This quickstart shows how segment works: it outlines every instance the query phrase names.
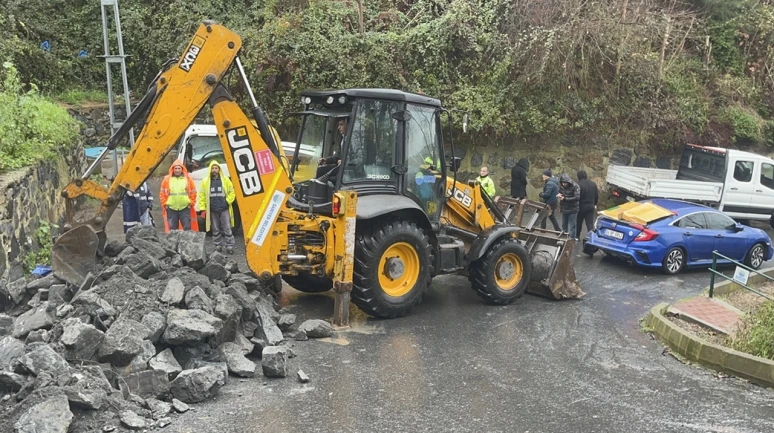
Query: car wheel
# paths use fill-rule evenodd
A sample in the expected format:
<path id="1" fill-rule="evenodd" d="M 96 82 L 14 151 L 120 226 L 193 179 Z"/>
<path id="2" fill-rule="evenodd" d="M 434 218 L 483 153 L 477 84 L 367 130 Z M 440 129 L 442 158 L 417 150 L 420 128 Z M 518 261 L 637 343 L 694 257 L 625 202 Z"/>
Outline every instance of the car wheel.
<path id="1" fill-rule="evenodd" d="M 759 269 L 765 260 L 766 247 L 761 243 L 756 243 L 750 250 L 747 255 L 745 259 L 745 264 L 749 267 L 753 269 Z"/>
<path id="2" fill-rule="evenodd" d="M 682 248 L 678 247 L 674 247 L 669 250 L 666 254 L 663 260 L 662 264 L 662 268 L 665 274 L 670 275 L 674 275 L 680 273 L 685 266 L 686 256 L 685 252 Z"/>

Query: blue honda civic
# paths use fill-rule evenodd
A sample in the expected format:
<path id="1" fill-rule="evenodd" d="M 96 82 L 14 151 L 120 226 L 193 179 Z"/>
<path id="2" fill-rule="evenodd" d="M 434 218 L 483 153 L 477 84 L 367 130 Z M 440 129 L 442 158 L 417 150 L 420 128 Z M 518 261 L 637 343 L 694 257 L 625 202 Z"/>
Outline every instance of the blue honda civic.
<path id="1" fill-rule="evenodd" d="M 584 241 L 583 252 L 592 257 L 595 252 L 601 251 L 640 266 L 662 269 L 665 274 L 677 274 L 687 267 L 706 266 L 711 265 L 714 251 L 748 266 L 757 269 L 774 254 L 770 237 L 765 231 L 740 224 L 716 209 L 684 201 L 664 199 L 651 199 L 638 202 L 631 202 L 600 212 L 594 229 Z M 718 264 L 730 262 L 718 257 Z"/>

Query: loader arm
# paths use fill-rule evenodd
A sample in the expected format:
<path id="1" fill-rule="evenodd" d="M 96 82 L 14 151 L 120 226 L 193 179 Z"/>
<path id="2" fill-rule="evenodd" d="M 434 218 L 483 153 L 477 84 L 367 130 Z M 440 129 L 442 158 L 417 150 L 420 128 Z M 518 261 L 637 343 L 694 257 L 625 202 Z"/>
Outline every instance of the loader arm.
<path id="1" fill-rule="evenodd" d="M 109 141 L 108 148 L 87 171 L 83 178 L 72 182 L 65 187 L 62 194 L 68 201 L 68 216 L 72 214 L 69 200 L 85 195 L 98 200 L 100 204 L 94 218 L 74 227 L 71 220 L 65 227 L 66 232 L 57 241 L 53 248 L 52 263 L 55 275 L 77 286 L 94 267 L 96 249 L 101 249 L 106 241 L 105 226 L 126 191 L 135 191 L 149 177 L 175 145 L 178 139 L 208 101 L 212 102 L 216 90 L 222 88 L 219 84 L 230 67 L 234 64 L 242 44 L 241 37 L 220 25 L 205 21 L 198 29 L 179 60 L 160 72 L 146 96 L 127 122 Z M 253 222 L 268 188 L 289 188 L 290 182 L 283 168 L 236 104 L 229 100 L 218 112 L 231 112 L 232 129 L 221 121 L 218 125 L 224 150 L 231 173 L 240 173 L 236 184 L 241 186 L 240 192 L 247 203 L 239 207 L 244 221 Z M 147 111 L 146 121 L 131 152 L 110 186 L 105 188 L 87 178 L 109 149 L 117 147 L 120 137 L 143 115 Z M 245 174 L 239 159 L 246 154 L 245 148 L 237 149 L 239 140 L 248 137 L 247 130 L 259 139 L 250 138 L 256 149 L 272 154 L 270 163 L 277 169 L 265 179 L 250 177 L 256 174 Z M 243 162 L 257 171 L 255 160 L 258 151 L 250 152 L 253 162 Z M 259 129 L 269 131 L 263 118 L 258 120 Z M 275 144 L 275 137 L 271 135 L 268 140 Z"/>

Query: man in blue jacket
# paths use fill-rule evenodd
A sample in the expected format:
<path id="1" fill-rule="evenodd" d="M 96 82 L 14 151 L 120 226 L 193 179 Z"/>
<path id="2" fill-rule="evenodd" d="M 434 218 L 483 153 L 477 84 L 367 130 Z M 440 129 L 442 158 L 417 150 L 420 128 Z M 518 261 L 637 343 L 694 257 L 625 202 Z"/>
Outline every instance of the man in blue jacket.
<path id="1" fill-rule="evenodd" d="M 543 192 L 539 194 L 540 197 L 551 209 L 549 216 L 541 221 L 541 228 L 545 229 L 547 225 L 546 221 L 550 220 L 555 231 L 560 231 L 560 226 L 555 216 L 555 212 L 558 204 L 557 194 L 559 193 L 558 181 L 552 176 L 552 171 L 549 169 L 545 169 L 542 176 L 544 183 Z"/>

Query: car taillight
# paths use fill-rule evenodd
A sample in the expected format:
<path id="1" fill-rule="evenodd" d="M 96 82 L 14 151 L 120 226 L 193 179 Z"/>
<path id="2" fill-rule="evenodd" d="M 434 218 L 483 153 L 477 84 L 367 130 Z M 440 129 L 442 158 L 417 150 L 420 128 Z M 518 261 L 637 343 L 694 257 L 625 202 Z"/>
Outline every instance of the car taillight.
<path id="1" fill-rule="evenodd" d="M 658 236 L 658 232 L 645 228 L 643 228 L 641 232 L 635 237 L 634 241 L 649 241 L 654 239 Z"/>
<path id="2" fill-rule="evenodd" d="M 620 197 L 620 193 L 618 191 L 614 191 L 613 190 L 612 195 L 616 197 Z"/>

